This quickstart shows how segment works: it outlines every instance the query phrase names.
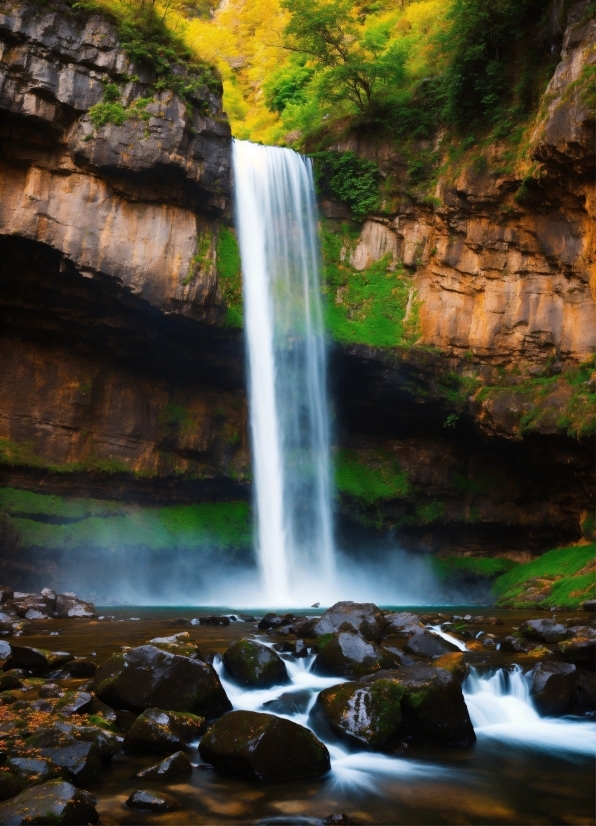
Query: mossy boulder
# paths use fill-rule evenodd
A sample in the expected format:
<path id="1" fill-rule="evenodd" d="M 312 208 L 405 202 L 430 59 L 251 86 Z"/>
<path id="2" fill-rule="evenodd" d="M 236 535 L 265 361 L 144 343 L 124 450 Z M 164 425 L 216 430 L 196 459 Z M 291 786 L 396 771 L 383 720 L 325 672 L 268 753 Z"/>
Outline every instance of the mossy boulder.
<path id="1" fill-rule="evenodd" d="M 253 640 L 243 639 L 235 642 L 227 649 L 223 656 L 224 666 L 233 680 L 243 686 L 263 688 L 285 683 L 289 680 L 286 667 L 283 661 L 273 649 Z"/>
<path id="2" fill-rule="evenodd" d="M 188 746 L 194 741 L 198 740 L 204 728 L 204 719 L 193 714 L 165 711 L 158 709 L 147 709 L 136 720 L 126 734 L 124 741 L 124 748 L 127 752 L 150 753 L 161 753 L 170 754 Z"/>
<path id="3" fill-rule="evenodd" d="M 437 668 L 441 668 L 452 674 L 461 685 L 469 674 L 469 667 L 465 660 L 465 656 L 463 652 L 452 652 L 443 655 L 437 658 L 433 662 L 433 666 Z"/>
<path id="4" fill-rule="evenodd" d="M 382 669 L 391 668 L 394 662 L 388 653 L 375 643 L 370 641 L 355 633 L 349 632 L 340 632 L 332 637 L 318 654 L 313 665 L 313 671 L 320 675 L 356 678 L 376 672 Z"/>
<path id="5" fill-rule="evenodd" d="M 524 622 L 519 629 L 519 634 L 528 639 L 548 643 L 556 643 L 562 641 L 568 636 L 568 632 L 565 626 L 550 619 L 534 619 Z"/>
<path id="6" fill-rule="evenodd" d="M 99 666 L 94 679 L 94 687 L 98 697 L 105 703 L 114 708 L 141 712 L 148 708 L 159 708 L 170 711 L 188 712 L 207 717 L 215 717 L 232 708 L 231 704 L 216 673 L 211 666 L 198 660 L 161 650 L 151 645 L 145 645 L 113 656 Z"/>
<path id="7" fill-rule="evenodd" d="M 443 669 L 422 663 L 418 664 L 389 672 L 382 672 L 363 678 L 361 683 L 372 683 L 378 680 L 391 678 L 403 689 L 403 695 L 401 701 L 403 734 L 409 736 L 415 743 L 462 747 L 472 746 L 476 739 L 474 731 L 460 685 L 454 675 Z"/>
<path id="8" fill-rule="evenodd" d="M 99 726 L 91 725 L 74 725 L 64 722 L 58 721 L 54 723 L 39 727 L 26 741 L 27 746 L 39 749 L 57 747 L 65 747 L 79 742 L 94 743 L 97 747 L 101 758 L 104 763 L 109 761 L 121 748 L 122 738 L 114 733 Z"/>
<path id="9" fill-rule="evenodd" d="M 349 682 L 326 689 L 319 694 L 317 703 L 329 725 L 336 733 L 368 749 L 382 749 L 396 739 L 402 728 L 401 700 L 404 694 L 404 688 L 393 679 L 380 679 L 372 683 Z"/>
<path id="10" fill-rule="evenodd" d="M 308 729 L 292 721 L 269 714 L 249 711 L 233 711 L 223 716 L 203 737 L 199 748 L 202 759 L 211 764 L 220 772 L 246 777 L 251 780 L 267 782 L 312 779 L 324 775 L 330 768 L 330 757 L 326 746 Z"/>
<path id="11" fill-rule="evenodd" d="M 34 647 L 11 645 L 11 655 L 10 662 L 12 667 L 19 668 L 30 669 L 37 672 L 41 672 L 52 668 L 56 668 L 73 659 L 72 654 L 65 652 L 58 651 L 56 652 Z"/>
<path id="12" fill-rule="evenodd" d="M 351 631 L 359 634 L 368 640 L 376 642 L 381 640 L 385 626 L 385 617 L 379 608 L 372 603 L 356 603 L 349 601 L 343 601 L 335 604 L 327 610 L 313 627 L 312 633 L 317 637 L 327 634 L 342 631 Z"/>
<path id="13" fill-rule="evenodd" d="M 164 651 L 198 660 L 205 661 L 197 645 L 193 643 L 188 632 L 181 632 L 174 635 L 163 637 L 157 637 L 149 641 L 149 644 Z"/>
<path id="14" fill-rule="evenodd" d="M 96 801 L 90 794 L 65 781 L 55 780 L 25 790 L 12 799 L 0 805 L 0 823 L 20 825 L 27 824 L 96 824 L 99 819 L 95 806 Z"/>

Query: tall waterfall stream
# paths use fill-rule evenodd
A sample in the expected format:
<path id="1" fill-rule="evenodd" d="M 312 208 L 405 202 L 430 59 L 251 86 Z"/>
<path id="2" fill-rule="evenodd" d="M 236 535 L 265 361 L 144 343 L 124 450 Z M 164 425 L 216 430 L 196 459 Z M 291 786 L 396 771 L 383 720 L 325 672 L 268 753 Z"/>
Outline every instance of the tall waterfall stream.
<path id="1" fill-rule="evenodd" d="M 296 605 L 324 599 L 330 593 L 335 569 L 331 510 L 329 421 L 326 391 L 326 358 L 321 299 L 313 175 L 310 162 L 291 150 L 234 141 L 233 158 L 236 215 L 242 261 L 246 335 L 248 356 L 250 421 L 257 528 L 256 547 L 263 588 L 262 602 L 272 605 Z"/>

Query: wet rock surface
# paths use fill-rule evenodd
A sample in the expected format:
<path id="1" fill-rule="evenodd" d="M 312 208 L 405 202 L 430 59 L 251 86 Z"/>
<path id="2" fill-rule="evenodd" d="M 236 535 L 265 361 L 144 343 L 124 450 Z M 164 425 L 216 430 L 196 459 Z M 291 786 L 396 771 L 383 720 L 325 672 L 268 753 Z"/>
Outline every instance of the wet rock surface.
<path id="1" fill-rule="evenodd" d="M 75 825 L 80 824 L 96 824 L 99 818 L 95 805 L 95 798 L 87 792 L 77 788 L 68 782 L 52 781 L 24 791 L 11 800 L 0 805 L 0 822 L 8 824 L 41 824 L 46 823 Z"/>
<path id="2" fill-rule="evenodd" d="M 244 639 L 233 643 L 226 651 L 223 656 L 223 662 L 227 672 L 240 685 L 263 688 L 288 682 L 288 676 L 286 667 L 283 661 L 273 649 L 253 640 Z"/>
<path id="3" fill-rule="evenodd" d="M 535 705 L 540 714 L 548 716 L 558 716 L 564 714 L 572 705 L 575 695 L 577 683 L 577 670 L 574 664 L 550 662 L 540 662 L 527 674 L 530 687 L 530 694 Z"/>
<path id="4" fill-rule="evenodd" d="M 217 770 L 246 777 L 251 780 L 266 782 L 315 778 L 324 775 L 330 768 L 329 750 L 309 730 L 291 721 L 270 714 L 245 711 L 233 711 L 223 716 L 204 736 L 199 747 L 202 759 L 212 764 Z"/>
<path id="5" fill-rule="evenodd" d="M 350 677 L 355 678 L 391 667 L 394 661 L 387 652 L 380 646 L 355 633 L 345 631 L 331 635 L 328 640 L 324 635 L 318 639 L 324 645 L 318 654 L 313 664 L 313 670 L 320 675 L 329 676 Z"/>
<path id="6" fill-rule="evenodd" d="M 382 638 L 385 624 L 385 617 L 378 607 L 372 603 L 356 603 L 347 601 L 337 603 L 327 610 L 315 624 L 313 628 L 313 634 L 317 637 L 341 631 L 352 631 L 371 641 L 378 642 Z"/>
<path id="7" fill-rule="evenodd" d="M 399 735 L 402 725 L 401 700 L 404 691 L 400 684 L 392 679 L 380 679 L 370 684 L 365 684 L 350 682 L 323 690 L 319 695 L 317 701 L 327 721 L 333 730 L 364 747 L 372 749 L 382 749 L 392 742 Z"/>
<path id="8" fill-rule="evenodd" d="M 125 804 L 130 808 L 140 811 L 160 813 L 170 811 L 179 807 L 177 800 L 172 796 L 161 792 L 157 792 L 150 790 L 137 790 L 130 795 Z"/>
<path id="9" fill-rule="evenodd" d="M 427 631 L 419 631 L 411 636 L 403 647 L 406 652 L 414 655 L 431 659 L 435 657 L 439 657 L 449 653 L 458 652 L 459 650 L 457 646 L 434 633 Z"/>
<path id="10" fill-rule="evenodd" d="M 197 660 L 163 651 L 151 645 L 146 645 L 113 656 L 99 667 L 94 679 L 94 686 L 99 698 L 111 706 L 140 712 L 150 707 L 155 707 L 173 711 L 197 713 L 207 717 L 218 715 L 231 708 L 230 702 L 216 674 L 211 666 Z"/>
<path id="11" fill-rule="evenodd" d="M 177 751 L 162 761 L 137 773 L 136 777 L 140 779 L 151 780 L 166 780 L 172 777 L 189 774 L 192 772 L 192 765 L 186 753 L 182 751 Z"/>
<path id="12" fill-rule="evenodd" d="M 204 719 L 193 714 L 165 711 L 158 709 L 146 709 L 135 721 L 126 734 L 124 741 L 124 750 L 131 752 L 149 753 L 154 752 L 167 754 L 190 745 L 193 741 L 197 741 L 204 728 Z"/>

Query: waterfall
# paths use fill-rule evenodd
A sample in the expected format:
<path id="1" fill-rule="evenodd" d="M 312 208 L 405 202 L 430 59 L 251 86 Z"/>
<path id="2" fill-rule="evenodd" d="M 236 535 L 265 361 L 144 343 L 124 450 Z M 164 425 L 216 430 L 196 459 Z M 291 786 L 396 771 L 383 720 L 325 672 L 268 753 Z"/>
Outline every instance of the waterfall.
<path id="1" fill-rule="evenodd" d="M 319 259 L 316 231 L 317 218 L 311 162 L 289 149 L 262 146 L 243 141 L 233 141 L 233 164 L 236 218 L 243 271 L 244 318 L 248 357 L 248 380 L 256 520 L 256 548 L 265 599 L 269 605 L 296 605 L 324 600 L 332 585 L 334 569 L 329 456 L 329 428 L 326 389 L 326 353 L 320 292 Z"/>

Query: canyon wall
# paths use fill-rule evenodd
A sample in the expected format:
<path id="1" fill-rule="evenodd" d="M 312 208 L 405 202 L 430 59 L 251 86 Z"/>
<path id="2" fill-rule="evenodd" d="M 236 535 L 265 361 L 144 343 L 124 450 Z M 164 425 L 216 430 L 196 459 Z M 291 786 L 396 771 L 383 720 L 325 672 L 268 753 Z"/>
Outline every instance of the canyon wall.
<path id="1" fill-rule="evenodd" d="M 0 575 L 23 587 L 57 583 L 65 569 L 87 568 L 82 586 L 89 592 L 94 575 L 122 552 L 130 570 L 157 565 L 164 578 L 173 553 L 190 552 L 189 577 L 211 542 L 231 555 L 250 556 L 250 473 L 237 253 L 230 228 L 230 130 L 221 107 L 221 85 L 209 70 L 176 65 L 173 75 L 186 83 L 157 84 L 152 66 L 130 60 L 115 24 L 91 12 L 1 0 L 0 13 Z M 356 277 L 387 258 L 388 276 L 402 279 L 413 326 L 404 346 L 374 347 L 358 341 L 333 345 L 329 375 L 334 406 L 340 544 L 354 550 L 391 530 L 398 544 L 417 552 L 503 555 L 519 559 L 583 537 L 593 499 L 592 460 L 584 422 L 585 360 L 594 352 L 593 123 L 584 102 L 582 78 L 594 61 L 594 24 L 571 17 L 558 66 L 531 138 L 534 168 L 490 174 L 493 163 L 463 166 L 455 179 L 441 178 L 431 199 L 416 199 L 399 190 L 405 167 L 396 153 L 358 138 L 339 147 L 373 158 L 397 181 L 395 204 L 369 218 L 343 254 Z M 322 204 L 331 222 L 342 223 L 342 205 Z M 357 481 L 371 475 L 386 486 L 373 494 Z"/>

